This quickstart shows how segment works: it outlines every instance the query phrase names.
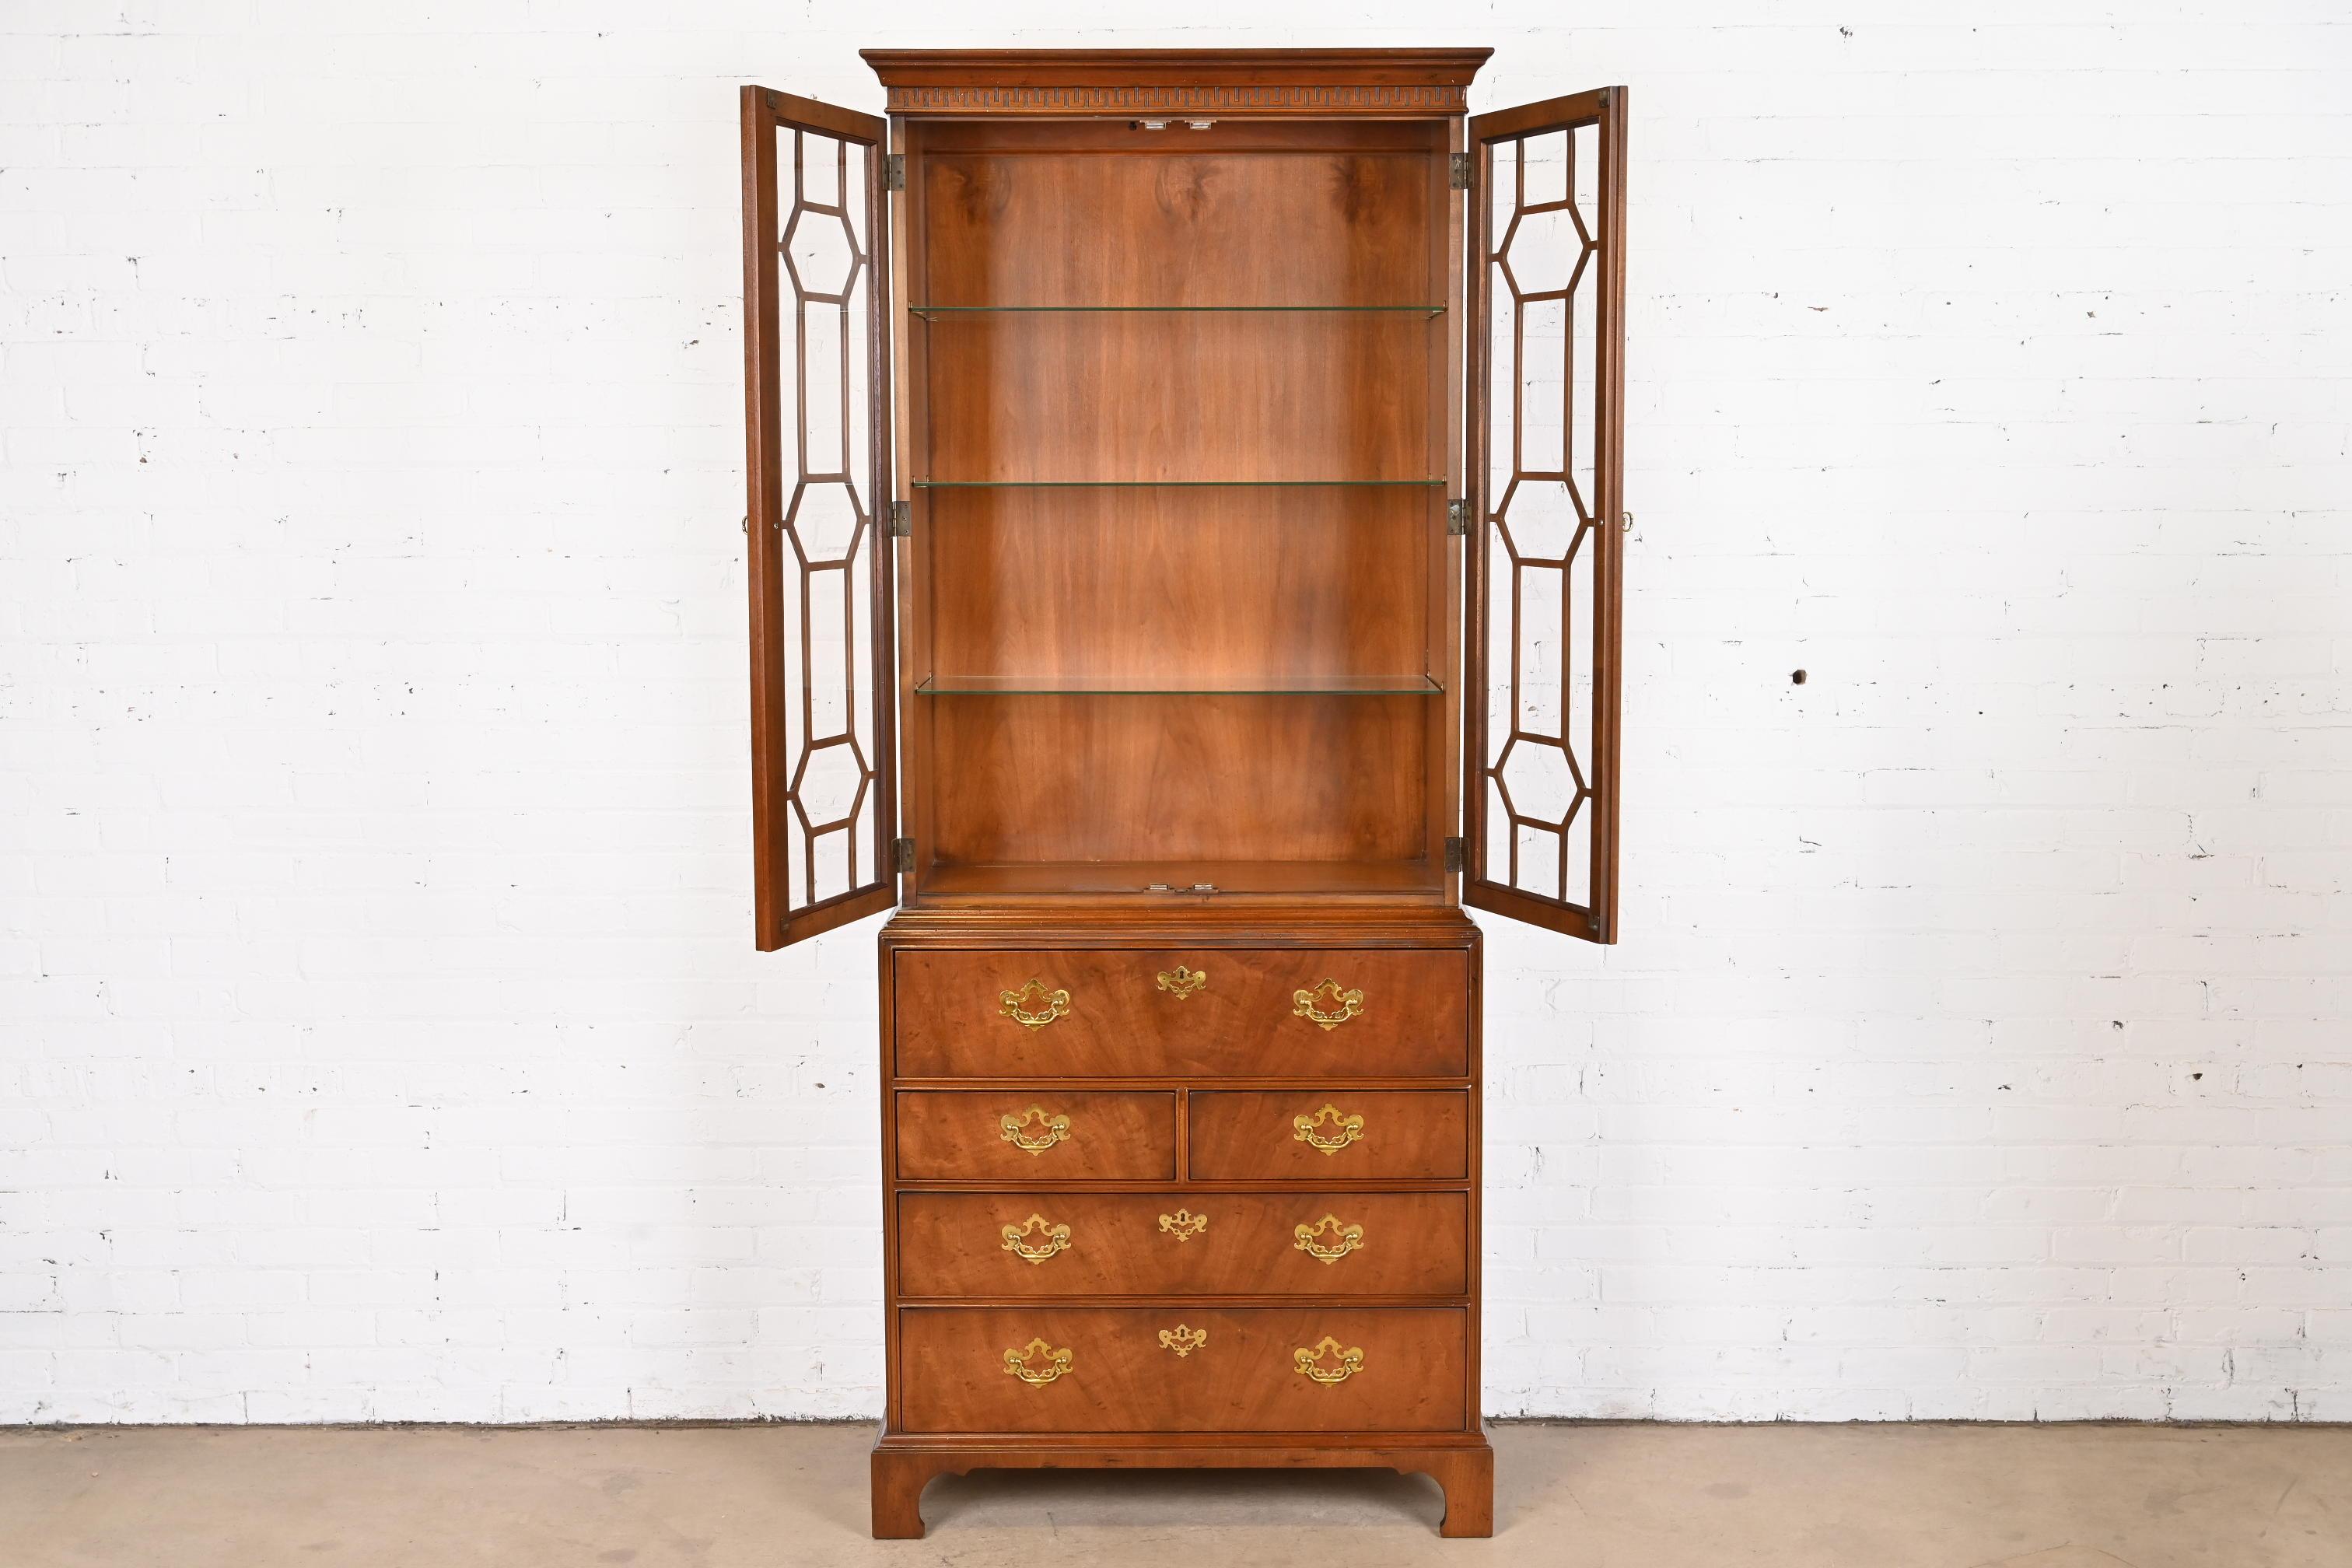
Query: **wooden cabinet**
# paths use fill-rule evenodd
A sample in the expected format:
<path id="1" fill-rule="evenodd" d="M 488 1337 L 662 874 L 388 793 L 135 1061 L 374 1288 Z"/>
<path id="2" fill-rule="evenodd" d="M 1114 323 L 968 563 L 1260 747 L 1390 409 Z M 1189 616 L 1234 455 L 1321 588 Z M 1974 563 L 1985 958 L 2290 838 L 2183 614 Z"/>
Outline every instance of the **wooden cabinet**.
<path id="1" fill-rule="evenodd" d="M 887 1404 L 873 1465 L 875 1533 L 916 1536 L 925 1479 L 977 1466 L 1356 1465 L 1427 1470 L 1446 1489 L 1446 1535 L 1491 1530 L 1491 1458 L 1478 1424 L 1479 939 L 1465 904 L 1598 942 L 1616 937 L 1625 90 L 1620 88 L 1470 116 L 1480 49 L 1236 51 L 872 51 L 887 119 L 752 87 L 742 90 L 755 938 L 773 949 L 898 905 L 880 939 Z"/>

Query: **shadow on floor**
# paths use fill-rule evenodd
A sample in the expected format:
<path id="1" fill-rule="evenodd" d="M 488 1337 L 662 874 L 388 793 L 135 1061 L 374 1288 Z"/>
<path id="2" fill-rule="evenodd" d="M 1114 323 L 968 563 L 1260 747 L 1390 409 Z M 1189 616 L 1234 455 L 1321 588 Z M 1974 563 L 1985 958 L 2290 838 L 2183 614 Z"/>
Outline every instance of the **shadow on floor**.
<path id="1" fill-rule="evenodd" d="M 1051 1521 L 1056 1526 L 1186 1527 L 1246 1521 L 1265 1528 L 1421 1525 L 1434 1531 L 1444 1512 L 1444 1492 L 1428 1476 L 1380 1469 L 1076 1470 L 977 1470 L 966 1476 L 942 1476 L 925 1491 L 922 1507 L 929 1529 L 982 1528 Z"/>

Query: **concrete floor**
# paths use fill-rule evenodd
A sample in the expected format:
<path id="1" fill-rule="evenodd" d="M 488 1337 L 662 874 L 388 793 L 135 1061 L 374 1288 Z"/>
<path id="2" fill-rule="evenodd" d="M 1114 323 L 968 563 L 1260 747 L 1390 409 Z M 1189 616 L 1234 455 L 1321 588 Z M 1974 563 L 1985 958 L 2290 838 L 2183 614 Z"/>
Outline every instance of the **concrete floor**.
<path id="1" fill-rule="evenodd" d="M 872 1564 L 1256 1568 L 1260 1565 L 1560 1564 L 1570 1568 L 2342 1568 L 2352 1563 L 2352 1428 L 1511 1425 L 1496 1428 L 1498 1532 L 1493 1541 L 1438 1541 L 1439 1495 L 1426 1479 L 1373 1472 L 1003 1473 L 941 1479 L 926 1494 L 927 1541 L 876 1543 L 866 1537 L 866 1456 L 873 1431 L 866 1426 L 510 1428 L 112 1428 L 0 1432 L 0 1563 L 8 1568 L 267 1568 L 275 1564 L 520 1568 Z"/>

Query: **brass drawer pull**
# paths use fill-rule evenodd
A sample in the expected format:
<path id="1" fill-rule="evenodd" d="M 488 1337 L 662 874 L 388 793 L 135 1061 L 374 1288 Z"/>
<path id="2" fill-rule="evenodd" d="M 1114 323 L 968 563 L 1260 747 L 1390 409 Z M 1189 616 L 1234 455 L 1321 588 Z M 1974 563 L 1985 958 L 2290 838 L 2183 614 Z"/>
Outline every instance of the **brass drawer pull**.
<path id="1" fill-rule="evenodd" d="M 1042 1028 L 1068 1013 L 1070 1003 L 1069 993 L 1065 989 L 1047 990 L 1041 981 L 1034 978 L 1017 992 L 1007 990 L 1000 992 L 1001 1014 L 1029 1028 Z"/>
<path id="2" fill-rule="evenodd" d="M 1203 1233 L 1209 1221 L 1205 1214 L 1195 1215 L 1183 1207 L 1171 1214 L 1161 1214 L 1159 1217 L 1159 1230 L 1173 1237 L 1180 1244 Z"/>
<path id="3" fill-rule="evenodd" d="M 1173 972 L 1159 972 L 1156 976 L 1158 989 L 1171 993 L 1178 1001 L 1184 1001 L 1206 984 L 1205 971 L 1194 971 L 1181 963 Z"/>
<path id="4" fill-rule="evenodd" d="M 1003 1141 L 1034 1155 L 1038 1155 L 1070 1137 L 1070 1119 L 1066 1115 L 1046 1113 L 1040 1105 L 1034 1104 L 1019 1114 L 1007 1114 L 1000 1118 L 1001 1137 Z"/>
<path id="5" fill-rule="evenodd" d="M 1334 1104 L 1327 1103 L 1312 1116 L 1303 1114 L 1293 1118 L 1294 1141 L 1304 1142 L 1328 1155 L 1334 1154 L 1361 1138 L 1365 1119 L 1360 1114 L 1342 1114 Z"/>
<path id="6" fill-rule="evenodd" d="M 1022 1225 L 1005 1225 L 1001 1229 L 1003 1248 L 1033 1265 L 1042 1264 L 1071 1245 L 1071 1228 L 1066 1224 L 1049 1224 L 1041 1214 L 1034 1213 Z"/>
<path id="7" fill-rule="evenodd" d="M 1315 1225 L 1303 1224 L 1295 1227 L 1295 1247 L 1328 1265 L 1345 1257 L 1363 1245 L 1363 1228 L 1360 1225 L 1341 1223 L 1334 1214 L 1328 1214 Z"/>
<path id="8" fill-rule="evenodd" d="M 1342 989 L 1336 980 L 1328 978 L 1314 988 L 1294 991 L 1294 1016 L 1307 1019 L 1328 1031 L 1361 1014 L 1364 994 L 1359 989 Z"/>
<path id="9" fill-rule="evenodd" d="M 1327 1335 L 1312 1349 L 1296 1349 L 1294 1358 L 1296 1371 L 1319 1384 L 1333 1385 L 1342 1383 L 1361 1370 L 1364 1353 L 1360 1347 L 1342 1348 L 1338 1341 Z"/>
<path id="10" fill-rule="evenodd" d="M 1008 1373 L 1033 1386 L 1042 1386 L 1052 1383 L 1071 1371 L 1073 1353 L 1068 1348 L 1050 1348 L 1045 1339 L 1036 1338 L 1022 1350 L 1008 1350 L 1003 1352 L 1003 1365 Z"/>
<path id="11" fill-rule="evenodd" d="M 1203 1346 L 1207 1337 L 1205 1330 L 1194 1330 L 1181 1322 L 1174 1330 L 1160 1330 L 1157 1335 L 1161 1347 L 1173 1351 L 1179 1358 L 1188 1357 L 1192 1352 Z"/>

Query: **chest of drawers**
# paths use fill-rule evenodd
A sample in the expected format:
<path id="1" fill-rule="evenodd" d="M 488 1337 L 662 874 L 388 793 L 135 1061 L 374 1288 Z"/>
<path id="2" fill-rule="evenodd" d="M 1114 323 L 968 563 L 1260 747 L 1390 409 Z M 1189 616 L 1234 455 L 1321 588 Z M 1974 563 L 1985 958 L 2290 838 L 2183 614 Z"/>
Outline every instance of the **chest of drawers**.
<path id="1" fill-rule="evenodd" d="M 1488 1531 L 1492 1459 L 1478 1426 L 1478 933 L 1453 910 L 1285 931 L 1201 918 L 1147 926 L 975 930 L 973 922 L 912 910 L 893 920 L 881 939 L 887 1384 L 886 1425 L 873 1457 L 876 1533 L 919 1534 L 917 1497 L 931 1475 L 979 1466 L 1381 1465 L 1432 1473 L 1447 1490 L 1446 1534 Z"/>

